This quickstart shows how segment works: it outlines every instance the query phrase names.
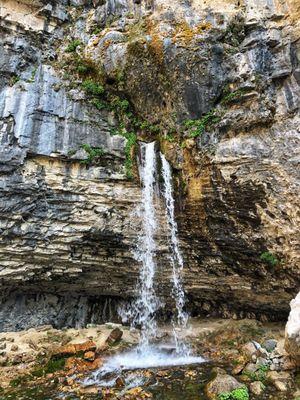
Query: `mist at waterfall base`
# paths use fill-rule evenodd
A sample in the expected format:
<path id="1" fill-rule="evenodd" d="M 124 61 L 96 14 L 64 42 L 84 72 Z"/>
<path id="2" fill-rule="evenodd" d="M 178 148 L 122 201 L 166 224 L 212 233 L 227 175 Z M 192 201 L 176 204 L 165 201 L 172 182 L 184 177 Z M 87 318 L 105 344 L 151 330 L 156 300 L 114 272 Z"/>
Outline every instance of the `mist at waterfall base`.
<path id="1" fill-rule="evenodd" d="M 159 192 L 158 183 L 157 153 L 155 142 L 150 143 L 141 143 L 140 147 L 141 155 L 139 170 L 142 187 L 142 204 L 139 214 L 142 225 L 134 255 L 135 259 L 141 264 L 139 280 L 137 286 L 138 295 L 135 302 L 125 309 L 120 310 L 123 321 L 130 322 L 131 327 L 141 327 L 141 337 L 138 346 L 131 350 L 110 357 L 101 369 L 95 372 L 93 376 L 85 382 L 89 384 L 96 383 L 105 386 L 113 386 L 116 380 L 112 375 L 116 376 L 123 370 L 141 369 L 159 367 L 167 367 L 199 363 L 204 362 L 204 358 L 191 355 L 191 350 L 180 334 L 187 328 L 188 316 L 184 309 L 185 299 L 182 281 L 183 259 L 179 247 L 177 235 L 177 226 L 175 218 L 171 167 L 163 154 L 159 154 L 162 179 L 162 190 Z M 172 340 L 167 343 L 157 343 L 156 340 L 159 332 L 156 317 L 157 312 L 162 306 L 155 289 L 156 259 L 156 244 L 155 237 L 158 227 L 157 209 L 156 204 L 160 194 L 162 195 L 168 229 L 169 259 L 172 270 L 171 278 L 172 288 L 172 295 L 176 308 L 176 312 L 172 319 Z"/>

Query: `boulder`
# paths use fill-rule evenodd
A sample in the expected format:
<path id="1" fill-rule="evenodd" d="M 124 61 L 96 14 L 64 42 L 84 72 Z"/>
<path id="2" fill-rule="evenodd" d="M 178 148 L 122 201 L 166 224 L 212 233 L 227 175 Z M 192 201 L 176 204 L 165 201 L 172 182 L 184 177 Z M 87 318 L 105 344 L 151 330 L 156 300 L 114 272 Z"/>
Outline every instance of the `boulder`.
<path id="1" fill-rule="evenodd" d="M 287 389 L 287 384 L 283 382 L 279 381 L 275 381 L 274 384 L 274 385 L 278 391 L 283 391 L 281 392 L 287 391 L 288 387 Z"/>
<path id="2" fill-rule="evenodd" d="M 207 384 L 205 389 L 207 397 L 212 400 L 217 399 L 219 394 L 227 392 L 231 392 L 232 390 L 244 387 L 245 385 L 236 380 L 235 378 L 230 375 L 222 373 L 218 373 L 216 377 L 211 381 Z"/>
<path id="3" fill-rule="evenodd" d="M 89 352 L 84 353 L 84 359 L 88 361 L 93 361 L 95 358 L 95 352 L 91 351 L 87 351 Z"/>
<path id="4" fill-rule="evenodd" d="M 262 346 L 265 349 L 269 352 L 271 352 L 276 348 L 277 342 L 275 339 L 267 339 L 269 340 L 265 340 Z"/>
<path id="5" fill-rule="evenodd" d="M 250 388 L 250 392 L 257 396 L 261 395 L 263 392 L 265 388 L 265 387 L 262 382 L 258 381 L 254 381 L 256 382 L 252 382 L 249 387 Z"/>
<path id="6" fill-rule="evenodd" d="M 243 346 L 241 350 L 244 355 L 250 358 L 257 352 L 257 348 L 253 342 L 248 342 Z"/>

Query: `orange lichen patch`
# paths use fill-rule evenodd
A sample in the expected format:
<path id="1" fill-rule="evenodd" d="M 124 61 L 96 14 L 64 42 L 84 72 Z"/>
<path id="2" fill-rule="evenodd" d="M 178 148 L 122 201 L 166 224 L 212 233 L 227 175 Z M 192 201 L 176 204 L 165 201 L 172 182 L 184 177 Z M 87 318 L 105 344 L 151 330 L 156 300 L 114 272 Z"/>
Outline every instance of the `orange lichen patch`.
<path id="1" fill-rule="evenodd" d="M 150 19 L 148 19 L 145 26 L 146 32 L 151 38 L 151 41 L 147 43 L 148 50 L 156 59 L 159 63 L 162 63 L 164 58 L 164 46 L 163 42 L 164 36 L 162 32 L 160 31 L 159 26 L 156 22 Z"/>
<path id="2" fill-rule="evenodd" d="M 100 36 L 98 36 L 92 41 L 92 45 L 94 46 L 97 46 L 100 40 Z"/>
<path id="3" fill-rule="evenodd" d="M 113 43 L 113 41 L 109 39 L 108 39 L 104 41 L 103 48 L 106 49 Z"/>
<path id="4" fill-rule="evenodd" d="M 192 41 L 195 37 L 196 36 L 202 34 L 206 31 L 210 29 L 211 29 L 212 25 L 208 22 L 203 22 L 193 27 L 192 27 L 185 21 L 183 21 L 176 25 L 175 31 L 172 39 L 173 43 L 179 43 L 187 45 L 192 42 Z"/>

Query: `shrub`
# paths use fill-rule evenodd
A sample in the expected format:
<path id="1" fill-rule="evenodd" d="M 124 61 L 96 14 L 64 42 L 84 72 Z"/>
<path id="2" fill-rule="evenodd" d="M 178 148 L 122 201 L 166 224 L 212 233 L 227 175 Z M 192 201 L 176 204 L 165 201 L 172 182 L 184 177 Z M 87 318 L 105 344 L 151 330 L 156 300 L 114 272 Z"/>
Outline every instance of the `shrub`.
<path id="1" fill-rule="evenodd" d="M 275 266 L 279 263 L 279 261 L 271 252 L 267 251 L 261 254 L 260 259 L 264 262 L 274 267 Z"/>
<path id="2" fill-rule="evenodd" d="M 137 139 L 137 137 L 135 133 L 133 132 L 127 132 L 123 135 L 125 136 L 127 140 L 125 148 L 125 156 L 126 154 L 125 167 L 126 175 L 128 178 L 132 178 L 133 174 L 132 175 L 133 161 L 132 156 L 131 154 L 133 146 L 135 146 Z"/>
<path id="3" fill-rule="evenodd" d="M 95 158 L 99 158 L 104 155 L 104 152 L 102 148 L 100 147 L 93 147 L 88 144 L 84 144 L 80 147 L 85 150 L 85 151 L 88 155 L 87 159 L 81 160 L 81 163 L 84 164 L 88 164 L 92 163 L 95 159 Z"/>
<path id="4" fill-rule="evenodd" d="M 255 372 L 243 372 L 243 374 L 247 376 L 253 381 L 260 381 L 262 382 L 266 380 L 266 373 L 269 369 L 269 366 L 267 365 L 261 365 L 257 371 Z"/>
<path id="5" fill-rule="evenodd" d="M 247 387 L 241 387 L 243 388 L 234 389 L 233 391 L 219 394 L 218 396 L 218 400 L 249 400 L 249 395 Z"/>
<path id="6" fill-rule="evenodd" d="M 232 92 L 227 92 L 223 98 L 222 99 L 220 103 L 224 105 L 225 105 L 229 103 L 234 100 L 236 100 L 240 98 L 246 93 L 247 93 L 248 89 L 246 88 L 241 88 L 237 90 Z"/>
<path id="7" fill-rule="evenodd" d="M 91 95 L 98 96 L 102 95 L 104 93 L 104 89 L 103 86 L 93 81 L 94 80 L 86 79 L 82 84 L 83 89 L 89 94 Z"/>
<path id="8" fill-rule="evenodd" d="M 184 123 L 185 128 L 187 128 L 189 135 L 189 137 L 193 138 L 203 134 L 207 127 L 213 125 L 217 123 L 222 119 L 217 115 L 215 110 L 211 110 L 210 112 L 204 115 L 201 119 L 195 120 L 186 120 Z"/>
<path id="9" fill-rule="evenodd" d="M 20 77 L 16 75 L 13 75 L 10 79 L 9 85 L 12 86 L 16 84 L 16 83 L 20 81 Z"/>
<path id="10" fill-rule="evenodd" d="M 105 102 L 97 98 L 95 98 L 91 100 L 91 104 L 92 104 L 99 110 L 108 109 L 109 107 L 109 105 Z"/>
<path id="11" fill-rule="evenodd" d="M 81 45 L 81 41 L 77 39 L 69 43 L 65 50 L 65 52 L 69 53 L 74 52 L 75 52 L 78 46 Z"/>

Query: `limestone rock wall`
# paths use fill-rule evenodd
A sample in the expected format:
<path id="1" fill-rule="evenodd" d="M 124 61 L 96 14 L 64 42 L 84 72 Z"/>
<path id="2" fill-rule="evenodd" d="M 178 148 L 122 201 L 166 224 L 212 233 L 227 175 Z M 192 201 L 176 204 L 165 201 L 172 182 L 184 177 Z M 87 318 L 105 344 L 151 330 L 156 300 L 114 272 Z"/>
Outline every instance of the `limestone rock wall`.
<path id="1" fill-rule="evenodd" d="M 190 311 L 195 314 L 281 319 L 287 317 L 290 301 L 299 289 L 299 55 L 299 7 L 297 2 L 212 0 L 183 2 L 114 0 L 100 1 L 38 1 L 34 2 L 7 0 L 1 2 L 0 39 L 0 281 L 1 288 L 0 329 L 19 329 L 50 322 L 59 326 L 112 319 L 119 303 L 132 298 L 139 268 L 131 253 L 141 226 L 135 211 L 141 199 L 138 177 L 130 180 L 125 175 L 126 139 L 120 134 L 112 136 L 111 131 L 119 128 L 119 111 L 95 106 L 84 91 L 78 67 L 93 71 L 88 77 L 101 76 L 105 91 L 127 99 L 136 117 L 148 122 L 137 129 L 137 137 L 143 140 L 157 140 L 174 168 L 180 241 L 185 260 L 185 286 Z M 159 234 L 158 281 L 164 298 L 170 294 L 169 279 L 170 271 L 166 255 L 167 245 L 163 213 Z M 186 126 L 186 120 L 201 121 L 209 113 L 217 113 L 217 123 L 205 124 L 199 135 L 192 138 Z M 84 144 L 104 150 L 104 154 L 97 162 L 85 163 L 87 155 L 82 148 Z M 66 47 L 76 39 L 81 43 L 70 53 L 66 53 Z"/>

